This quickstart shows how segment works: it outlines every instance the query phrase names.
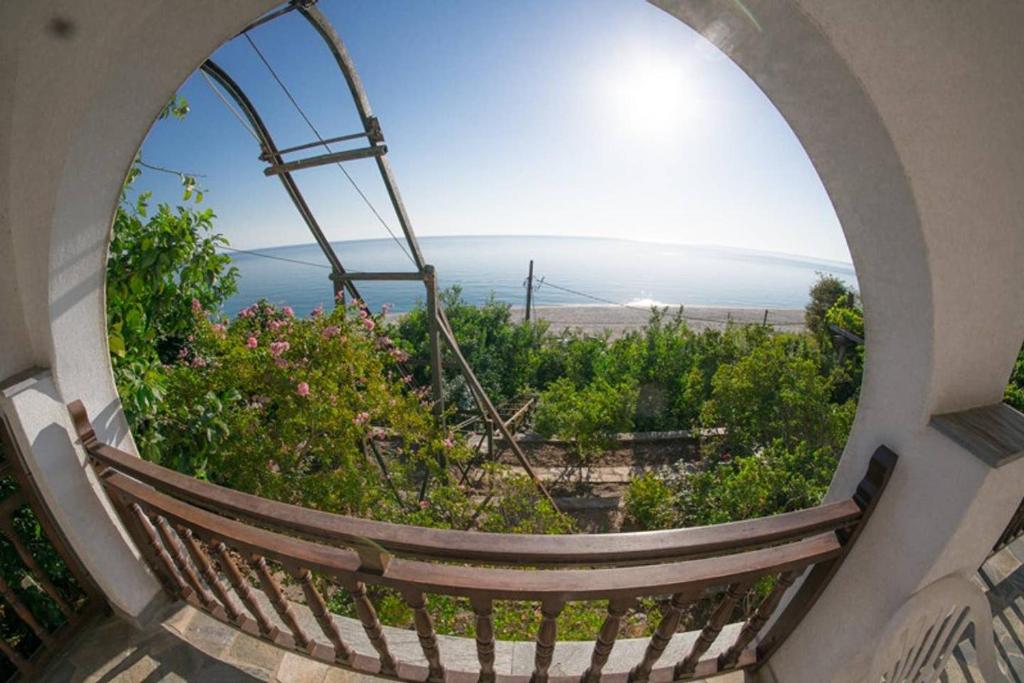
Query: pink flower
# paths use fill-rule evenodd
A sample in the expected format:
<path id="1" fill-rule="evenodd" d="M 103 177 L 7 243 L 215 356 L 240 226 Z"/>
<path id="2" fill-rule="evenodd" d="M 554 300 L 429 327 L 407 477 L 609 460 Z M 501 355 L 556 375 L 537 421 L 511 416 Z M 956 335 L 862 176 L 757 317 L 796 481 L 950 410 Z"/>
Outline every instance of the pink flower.
<path id="1" fill-rule="evenodd" d="M 324 309 L 322 305 L 319 305 L 312 310 L 311 315 L 313 318 L 317 318 L 323 315 Z"/>
<path id="2" fill-rule="evenodd" d="M 357 414 L 353 419 L 353 423 L 358 426 L 366 423 L 370 419 L 369 413 L 364 411 Z"/>
<path id="3" fill-rule="evenodd" d="M 448 437 L 444 439 L 443 444 L 446 448 L 450 449 L 454 448 L 454 442 L 452 438 L 453 437 Z"/>
<path id="4" fill-rule="evenodd" d="M 226 335 L 226 326 L 221 323 L 216 323 L 211 325 L 211 329 L 217 337 L 222 338 Z"/>
<path id="5" fill-rule="evenodd" d="M 340 332 L 340 327 L 336 326 L 329 326 L 322 329 L 321 336 L 325 339 L 329 339 L 339 334 Z"/>
<path id="6" fill-rule="evenodd" d="M 296 393 L 300 396 L 304 397 L 309 395 L 310 389 L 308 383 L 304 382 L 299 382 L 296 388 Z"/>
<path id="7" fill-rule="evenodd" d="M 197 357 L 193 360 L 192 365 L 194 367 L 206 367 L 207 361 L 201 357 Z"/>
<path id="8" fill-rule="evenodd" d="M 345 296 L 344 291 L 340 291 L 336 293 L 335 298 L 336 301 L 341 303 L 344 304 L 345 298 Z"/>
<path id="9" fill-rule="evenodd" d="M 191 304 L 192 311 L 195 313 L 200 313 L 203 309 L 201 302 L 197 298 L 193 298 Z"/>
<path id="10" fill-rule="evenodd" d="M 294 317 L 294 310 L 289 306 L 283 306 L 282 311 L 287 317 L 292 318 Z"/>
<path id="11" fill-rule="evenodd" d="M 271 354 L 275 357 L 280 357 L 284 353 L 288 351 L 290 347 L 290 343 L 286 341 L 276 341 L 271 343 L 269 347 Z"/>
<path id="12" fill-rule="evenodd" d="M 275 365 L 279 368 L 285 368 L 289 366 L 289 362 L 282 358 L 275 358 L 274 361 Z"/>
<path id="13" fill-rule="evenodd" d="M 239 316 L 245 318 L 250 318 L 254 316 L 256 312 L 256 307 L 257 306 L 253 305 L 243 309 L 239 312 Z"/>
<path id="14" fill-rule="evenodd" d="M 382 314 L 386 314 L 390 312 L 394 307 L 394 305 L 390 303 L 386 303 L 382 305 L 381 310 Z"/>
<path id="15" fill-rule="evenodd" d="M 372 331 L 375 327 L 375 322 L 370 318 L 366 318 L 362 321 L 364 326 L 368 331 Z"/>
<path id="16" fill-rule="evenodd" d="M 401 379 L 403 383 L 407 384 L 411 384 L 413 380 L 412 376 L 408 375 L 403 375 Z"/>
<path id="17" fill-rule="evenodd" d="M 251 349 L 256 349 L 258 345 L 258 341 L 255 336 L 251 336 L 247 338 L 246 346 Z"/>
<path id="18" fill-rule="evenodd" d="M 419 502 L 419 507 L 424 510 L 428 509 L 430 507 L 430 503 L 426 500 L 423 500 Z"/>
<path id="19" fill-rule="evenodd" d="M 286 324 L 284 321 L 275 320 L 271 320 L 268 324 L 268 328 L 272 331 L 277 331 Z"/>

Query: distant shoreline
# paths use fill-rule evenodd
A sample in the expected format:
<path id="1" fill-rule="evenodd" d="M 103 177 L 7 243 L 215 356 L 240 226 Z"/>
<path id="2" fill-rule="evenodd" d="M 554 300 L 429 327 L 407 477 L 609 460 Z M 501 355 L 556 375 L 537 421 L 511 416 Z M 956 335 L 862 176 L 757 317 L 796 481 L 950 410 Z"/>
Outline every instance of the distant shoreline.
<path id="1" fill-rule="evenodd" d="M 606 331 L 614 338 L 644 327 L 650 316 L 650 307 L 588 304 L 584 305 L 556 305 L 534 306 L 533 319 L 548 321 L 551 331 L 558 333 L 567 329 L 578 330 L 588 334 L 600 334 Z M 804 330 L 804 310 L 783 308 L 753 308 L 706 306 L 683 306 L 683 316 L 690 328 L 698 331 L 711 328 L 722 329 L 731 322 L 737 324 L 763 324 L 767 310 L 767 325 L 778 331 L 800 332 Z M 513 320 L 523 320 L 524 306 L 511 306 Z M 680 306 L 667 306 L 669 317 L 674 316 Z M 404 313 L 390 313 L 388 319 L 399 319 Z"/>

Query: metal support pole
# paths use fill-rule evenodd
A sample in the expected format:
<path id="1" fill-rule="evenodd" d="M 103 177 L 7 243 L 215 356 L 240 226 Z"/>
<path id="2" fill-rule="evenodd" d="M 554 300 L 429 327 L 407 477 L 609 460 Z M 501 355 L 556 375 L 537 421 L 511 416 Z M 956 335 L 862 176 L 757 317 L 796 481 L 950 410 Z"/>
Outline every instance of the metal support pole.
<path id="1" fill-rule="evenodd" d="M 525 314 L 525 321 L 529 322 L 531 318 L 532 297 L 534 265 L 534 261 L 530 259 L 527 282 L 526 305 Z"/>
<path id="2" fill-rule="evenodd" d="M 443 373 L 439 329 L 439 319 L 437 311 L 437 290 L 436 273 L 433 265 L 423 265 L 423 277 L 426 289 L 428 329 L 430 351 L 431 381 L 435 416 L 439 419 L 443 419 L 444 412 L 443 379 Z"/>

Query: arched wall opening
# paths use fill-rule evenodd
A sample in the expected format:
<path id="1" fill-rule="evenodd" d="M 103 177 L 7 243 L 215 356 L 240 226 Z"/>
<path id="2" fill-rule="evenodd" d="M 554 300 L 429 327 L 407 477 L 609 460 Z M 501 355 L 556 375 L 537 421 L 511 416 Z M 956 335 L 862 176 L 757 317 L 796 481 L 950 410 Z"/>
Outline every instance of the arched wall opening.
<path id="1" fill-rule="evenodd" d="M 817 680 L 808 661 L 849 660 L 912 590 L 942 575 L 969 569 L 1016 506 L 1023 466 L 1020 460 L 995 473 L 927 426 L 930 415 L 998 402 L 1024 331 L 1015 307 L 1024 280 L 1024 243 L 1012 194 L 1022 175 L 1014 160 L 1022 141 L 1009 117 L 1024 101 L 1000 64 L 1019 63 L 1022 49 L 1009 29 L 1021 20 L 1017 7 L 982 16 L 951 14 L 937 19 L 942 30 L 930 30 L 926 9 L 898 7 L 891 16 L 873 16 L 880 9 L 768 3 L 660 2 L 661 6 L 710 38 L 760 85 L 800 137 L 833 200 L 859 273 L 871 343 L 858 415 L 830 496 L 847 495 L 876 445 L 885 443 L 901 454 L 901 463 L 877 519 L 826 594 L 776 659 L 780 680 Z M 52 430 L 69 424 L 62 405 L 78 397 L 89 407 L 104 441 L 128 444 L 110 373 L 104 322 L 103 271 L 110 219 L 124 173 L 150 123 L 180 82 L 218 45 L 275 2 L 250 2 L 245 9 L 218 5 L 191 12 L 167 5 L 68 8 L 60 14 L 76 28 L 69 34 L 53 33 L 51 7 L 6 5 L 0 12 L 3 41 L 0 81 L 12 95 L 0 148 L 11 161 L 0 175 L 6 208 L 1 227 L 3 301 L 5 354 L 0 372 L 5 378 L 34 368 L 48 368 L 52 379 L 7 387 L 4 410 L 18 416 L 18 436 L 39 457 L 37 473 L 69 536 L 114 603 L 129 615 L 139 615 L 157 590 L 112 525 L 99 518 L 94 490 L 69 439 Z M 918 53 L 898 70 L 898 37 L 919 36 Z M 941 68 L 967 95 L 953 99 L 948 85 L 931 78 Z M 951 130 L 962 131 L 950 155 L 939 154 Z M 963 54 L 977 70 L 955 68 L 953 54 Z M 829 614 L 843 613 L 844 631 L 836 634 Z M 987 107 L 1001 92 L 1006 106 Z"/>

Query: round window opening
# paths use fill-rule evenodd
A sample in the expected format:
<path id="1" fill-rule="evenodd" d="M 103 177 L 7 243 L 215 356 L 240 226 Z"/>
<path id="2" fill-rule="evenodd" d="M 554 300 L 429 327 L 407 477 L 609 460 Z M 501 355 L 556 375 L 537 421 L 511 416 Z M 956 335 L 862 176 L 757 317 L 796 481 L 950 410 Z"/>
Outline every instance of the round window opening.
<path id="1" fill-rule="evenodd" d="M 152 128 L 130 171 L 116 217 L 107 270 L 108 334 L 118 390 L 141 456 L 165 468 L 245 494 L 334 515 L 419 527 L 523 535 L 629 533 L 721 524 L 819 507 L 852 426 L 864 363 L 864 326 L 856 279 L 841 228 L 819 178 L 792 131 L 756 85 L 710 43 L 661 10 L 641 2 L 423 5 L 403 3 L 295 3 L 270 13 L 218 49 L 181 87 Z M 724 586 L 684 608 L 665 590 L 604 604 L 604 593 L 558 605 L 495 601 L 486 626 L 503 639 L 531 639 L 557 615 L 561 640 L 590 640 L 606 618 L 623 638 L 650 635 L 671 615 L 673 632 L 751 616 L 793 580 L 768 569 L 748 585 Z M 213 584 L 253 581 L 278 601 L 272 586 L 294 584 L 303 607 L 424 631 L 422 593 L 331 582 L 269 553 L 252 562 L 197 531 L 179 536 L 199 570 L 205 557 L 221 558 L 196 594 L 229 605 Z M 490 563 L 501 548 L 438 547 L 394 540 L 394 545 L 338 528 L 337 542 L 383 573 L 394 554 Z M 480 634 L 481 597 L 458 592 L 431 598 L 431 631 L 459 635 Z M 552 546 L 514 545 L 508 563 L 572 564 L 571 550 L 549 557 Z M 723 660 L 736 666 L 742 647 Z M 616 559 L 588 557 L 587 567 Z"/>

